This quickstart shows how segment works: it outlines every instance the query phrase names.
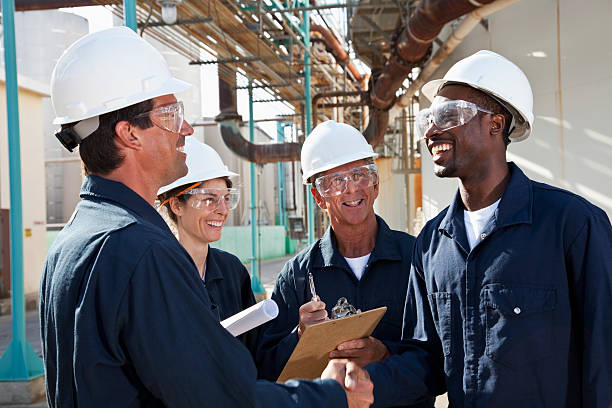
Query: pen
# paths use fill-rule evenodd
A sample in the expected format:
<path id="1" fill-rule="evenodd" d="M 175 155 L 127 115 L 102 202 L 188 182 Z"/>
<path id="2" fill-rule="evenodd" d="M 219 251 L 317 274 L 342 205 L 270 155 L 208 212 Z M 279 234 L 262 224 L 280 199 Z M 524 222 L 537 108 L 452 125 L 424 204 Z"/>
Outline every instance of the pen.
<path id="1" fill-rule="evenodd" d="M 312 296 L 312 301 L 317 301 L 317 297 L 315 288 L 313 276 L 311 272 L 308 272 L 308 276 L 311 294 Z"/>

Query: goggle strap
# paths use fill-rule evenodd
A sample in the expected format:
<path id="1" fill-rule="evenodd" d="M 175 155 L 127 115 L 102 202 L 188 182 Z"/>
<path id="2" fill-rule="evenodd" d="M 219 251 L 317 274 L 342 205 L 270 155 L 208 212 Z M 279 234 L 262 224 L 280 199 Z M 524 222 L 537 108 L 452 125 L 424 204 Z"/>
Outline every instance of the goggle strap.
<path id="1" fill-rule="evenodd" d="M 168 198 L 162 202 L 161 201 L 160 207 L 164 205 L 166 203 L 172 198 L 174 197 L 178 197 L 182 195 L 187 191 L 200 185 L 201 183 L 202 182 L 197 182 L 180 191 L 180 192 Z"/>

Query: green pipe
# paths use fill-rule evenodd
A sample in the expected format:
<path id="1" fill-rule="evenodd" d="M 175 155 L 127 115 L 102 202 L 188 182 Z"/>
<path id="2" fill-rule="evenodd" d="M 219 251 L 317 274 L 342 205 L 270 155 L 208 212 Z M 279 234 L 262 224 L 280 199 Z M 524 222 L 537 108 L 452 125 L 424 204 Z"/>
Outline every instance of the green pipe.
<path id="1" fill-rule="evenodd" d="M 250 183 L 251 237 L 252 246 L 251 247 L 251 274 L 251 285 L 252 289 L 255 294 L 264 294 L 265 290 L 261 282 L 258 259 L 258 235 L 257 226 L 258 222 L 257 215 L 257 203 L 256 198 L 257 194 L 256 187 L 256 164 L 253 162 L 250 163 Z M 248 87 L 249 109 L 249 138 L 250 142 L 254 142 L 254 127 L 253 104 L 253 91 L 251 79 L 249 79 Z"/>
<path id="2" fill-rule="evenodd" d="M 137 25 L 136 4 L 136 0 L 123 0 L 124 16 L 124 24 L 131 29 L 137 33 Z"/>
<path id="3" fill-rule="evenodd" d="M 312 125 L 311 110 L 312 105 L 311 92 L 311 71 L 310 56 L 308 52 L 304 52 L 304 86 L 305 98 L 304 103 L 306 132 L 306 138 L 310 134 Z M 308 243 L 311 244 L 315 242 L 314 221 L 314 201 L 312 195 L 307 189 L 306 193 L 308 198 L 307 199 L 308 234 Z M 302 26 L 304 43 L 308 50 L 310 50 L 310 36 L 309 11 L 302 11 L 303 19 Z M 309 0 L 304 0 L 304 7 L 309 7 Z"/>
<path id="4" fill-rule="evenodd" d="M 0 381 L 28 380 L 44 375 L 43 363 L 26 340 L 25 331 L 25 306 L 24 291 L 22 203 L 19 116 L 14 15 L 15 7 L 14 0 L 2 0 L 2 22 L 4 38 L 5 79 L 7 114 L 9 165 L 10 211 L 10 235 L 12 330 L 12 338 L 8 347 L 0 360 Z"/>

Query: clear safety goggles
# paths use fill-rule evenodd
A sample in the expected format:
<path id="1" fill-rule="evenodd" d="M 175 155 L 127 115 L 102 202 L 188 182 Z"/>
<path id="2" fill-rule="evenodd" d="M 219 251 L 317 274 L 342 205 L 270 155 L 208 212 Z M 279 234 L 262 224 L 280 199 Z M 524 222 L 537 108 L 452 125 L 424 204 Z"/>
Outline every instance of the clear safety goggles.
<path id="1" fill-rule="evenodd" d="M 228 210 L 232 210 L 236 208 L 239 200 L 240 193 L 238 189 L 234 188 L 199 188 L 197 187 L 186 190 L 181 194 L 187 194 L 192 196 L 188 202 L 193 208 L 198 209 L 213 211 L 220 207 L 223 203 Z"/>
<path id="2" fill-rule="evenodd" d="M 364 189 L 372 186 L 378 184 L 378 176 L 376 164 L 370 164 L 368 165 L 360 166 L 348 171 L 343 172 L 339 172 L 321 176 L 316 179 L 314 183 L 315 187 L 321 196 L 326 197 L 330 197 L 337 196 L 346 191 L 349 179 L 357 189 Z"/>
<path id="3" fill-rule="evenodd" d="M 148 116 L 153 123 L 160 128 L 173 133 L 180 133 L 184 119 L 184 106 L 182 101 L 180 101 L 175 103 L 158 107 L 153 109 L 150 111 L 142 113 L 134 117 L 134 119 Z"/>
<path id="4" fill-rule="evenodd" d="M 447 130 L 464 125 L 477 115 L 478 111 L 491 114 L 494 112 L 479 107 L 475 104 L 464 100 L 442 100 L 440 103 L 435 100 L 431 107 L 420 110 L 416 116 L 415 122 L 416 126 L 417 134 L 419 138 L 424 138 L 433 125 L 442 131 Z"/>

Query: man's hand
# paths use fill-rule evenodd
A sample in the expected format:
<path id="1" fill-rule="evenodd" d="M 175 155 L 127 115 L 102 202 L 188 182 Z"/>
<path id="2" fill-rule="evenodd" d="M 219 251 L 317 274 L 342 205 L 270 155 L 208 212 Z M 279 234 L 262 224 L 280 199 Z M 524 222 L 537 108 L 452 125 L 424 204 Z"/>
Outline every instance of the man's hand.
<path id="1" fill-rule="evenodd" d="M 346 394 L 349 408 L 368 408 L 374 402 L 373 391 L 373 385 L 367 372 L 349 360 L 331 360 L 322 374 L 320 378 L 331 378 L 337 381 L 344 387 Z"/>
<path id="2" fill-rule="evenodd" d="M 325 309 L 325 303 L 321 301 L 317 295 L 317 301 L 312 300 L 309 302 L 302 305 L 299 309 L 299 316 L 298 337 L 300 337 L 306 328 L 312 325 L 325 321 L 328 315 Z"/>
<path id="3" fill-rule="evenodd" d="M 361 367 L 363 367 L 368 364 L 386 359 L 390 354 L 388 349 L 381 341 L 370 336 L 370 337 L 353 340 L 342 343 L 334 350 L 329 355 L 330 359 L 337 358 L 345 358 L 352 361 Z"/>

